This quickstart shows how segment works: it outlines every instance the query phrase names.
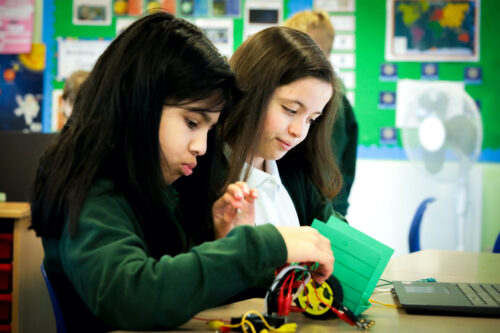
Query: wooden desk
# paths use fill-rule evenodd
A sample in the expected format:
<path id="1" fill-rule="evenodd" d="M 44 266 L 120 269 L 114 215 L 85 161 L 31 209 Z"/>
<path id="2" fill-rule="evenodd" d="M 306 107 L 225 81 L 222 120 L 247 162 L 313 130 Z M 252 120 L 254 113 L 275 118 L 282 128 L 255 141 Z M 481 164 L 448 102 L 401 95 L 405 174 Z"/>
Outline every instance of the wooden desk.
<path id="1" fill-rule="evenodd" d="M 52 308 L 46 287 L 41 274 L 40 267 L 43 257 L 43 248 L 40 239 L 36 237 L 34 231 L 28 229 L 30 222 L 30 207 L 28 203 L 16 202 L 0 202 L 0 223 L 13 223 L 13 246 L 12 265 L 13 269 L 12 278 L 12 317 L 11 324 L 13 333 L 18 332 L 55 332 L 55 322 L 52 311 Z"/>
<path id="2" fill-rule="evenodd" d="M 389 280 L 414 280 L 431 277 L 443 282 L 471 282 L 500 283 L 500 254 L 480 253 L 470 253 L 434 250 L 425 250 L 391 260 L 382 277 Z M 500 332 L 500 319 L 492 318 L 459 317 L 449 316 L 407 315 L 403 309 L 391 308 L 376 304 L 372 304 L 371 308 L 363 313 L 364 317 L 375 321 L 375 325 L 368 331 L 375 332 L 413 332 L 417 333 L 446 332 L 462 332 L 466 333 L 475 332 Z M 290 315 L 290 321 L 298 323 L 297 332 L 320 333 L 343 332 L 357 332 L 358 330 L 337 319 L 322 321 L 309 319 L 298 313 Z M 248 310 L 263 311 L 263 299 L 252 299 L 241 302 L 204 311 L 200 313 L 197 317 L 227 319 L 233 316 L 240 316 Z M 189 331 L 202 332 L 214 332 L 208 330 L 204 321 L 192 320 L 172 333 Z M 389 292 L 379 293 L 375 292 L 371 298 L 386 303 L 395 304 Z"/>

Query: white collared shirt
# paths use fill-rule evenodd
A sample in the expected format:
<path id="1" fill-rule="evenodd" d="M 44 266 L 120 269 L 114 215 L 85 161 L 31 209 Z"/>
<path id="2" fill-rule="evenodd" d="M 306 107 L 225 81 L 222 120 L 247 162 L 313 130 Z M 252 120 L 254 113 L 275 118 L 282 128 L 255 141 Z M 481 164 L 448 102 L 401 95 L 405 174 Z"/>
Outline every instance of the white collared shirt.
<path id="1" fill-rule="evenodd" d="M 255 203 L 255 224 L 260 225 L 268 223 L 278 226 L 298 226 L 300 225 L 297 213 L 295 207 L 289 194 L 281 181 L 276 161 L 272 161 L 265 160 L 265 166 L 266 172 L 260 170 L 252 166 L 247 183 L 249 187 L 258 189 L 258 197 Z M 240 179 L 242 179 L 249 164 L 245 164 Z"/>

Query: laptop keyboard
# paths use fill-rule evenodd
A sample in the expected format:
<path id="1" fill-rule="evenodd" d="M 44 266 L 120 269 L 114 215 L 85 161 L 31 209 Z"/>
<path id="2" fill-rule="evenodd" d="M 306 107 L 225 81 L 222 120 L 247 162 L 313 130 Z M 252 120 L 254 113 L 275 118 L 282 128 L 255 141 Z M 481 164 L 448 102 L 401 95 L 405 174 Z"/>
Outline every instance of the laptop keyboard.
<path id="1" fill-rule="evenodd" d="M 484 306 L 500 306 L 500 285 L 496 284 L 479 284 L 457 283 L 457 285 L 473 305 Z"/>

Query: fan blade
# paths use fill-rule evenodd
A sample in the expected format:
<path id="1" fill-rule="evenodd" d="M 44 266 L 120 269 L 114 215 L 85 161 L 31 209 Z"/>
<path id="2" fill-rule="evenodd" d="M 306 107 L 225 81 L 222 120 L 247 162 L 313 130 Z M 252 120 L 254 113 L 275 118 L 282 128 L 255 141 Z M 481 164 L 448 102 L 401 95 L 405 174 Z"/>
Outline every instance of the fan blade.
<path id="1" fill-rule="evenodd" d="M 442 169 L 444 161 L 444 155 L 445 151 L 443 146 L 443 148 L 433 152 L 422 149 L 422 154 L 423 158 L 422 160 L 425 168 L 429 173 L 433 174 L 437 174 Z"/>
<path id="2" fill-rule="evenodd" d="M 429 113 L 431 112 L 438 116 L 439 118 L 443 119 L 445 118 L 449 100 L 448 96 L 445 92 L 435 89 L 428 89 L 418 97 L 418 101 L 420 106 L 423 110 L 427 110 Z M 425 117 L 429 114 L 419 114 L 419 116 Z"/>
<path id="3" fill-rule="evenodd" d="M 461 154 L 465 155 L 469 155 L 473 153 L 475 149 L 476 145 L 477 137 L 477 132 L 476 127 L 472 119 L 464 116 L 454 116 L 445 122 L 446 133 L 447 135 L 446 144 L 455 152 L 459 155 Z"/>

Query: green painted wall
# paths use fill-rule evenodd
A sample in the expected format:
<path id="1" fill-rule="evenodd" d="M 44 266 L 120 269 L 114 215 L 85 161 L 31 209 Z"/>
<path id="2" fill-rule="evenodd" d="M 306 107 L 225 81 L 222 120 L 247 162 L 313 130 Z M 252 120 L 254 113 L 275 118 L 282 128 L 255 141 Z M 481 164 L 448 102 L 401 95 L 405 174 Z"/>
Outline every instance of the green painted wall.
<path id="1" fill-rule="evenodd" d="M 380 127 L 395 125 L 395 110 L 383 110 L 378 108 L 378 92 L 383 91 L 396 91 L 396 82 L 383 82 L 379 80 L 380 65 L 385 62 L 385 33 L 386 1 L 365 1 L 357 0 L 356 5 L 356 75 L 356 103 L 355 112 L 360 125 L 360 144 L 367 145 L 373 144 L 378 145 Z M 484 135 L 483 148 L 500 149 L 500 133 L 499 120 L 500 100 L 497 96 L 500 91 L 500 77 L 498 70 L 500 66 L 500 57 L 497 47 L 497 37 L 500 30 L 500 21 L 497 16 L 500 11 L 500 0 L 481 0 L 480 39 L 480 61 L 476 63 L 472 62 L 439 63 L 439 80 L 463 81 L 464 67 L 473 66 L 479 66 L 483 68 L 483 83 L 479 85 L 467 85 L 466 90 L 475 99 L 480 100 L 484 129 Z M 398 65 L 398 74 L 400 79 L 420 79 L 421 67 L 421 62 L 392 62 Z"/>
<path id="2" fill-rule="evenodd" d="M 481 247 L 482 251 L 490 252 L 500 231 L 500 163 L 480 163 L 483 171 L 483 218 L 482 241 Z"/>

